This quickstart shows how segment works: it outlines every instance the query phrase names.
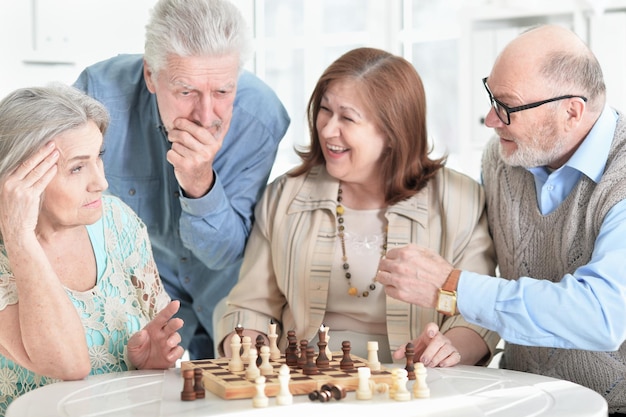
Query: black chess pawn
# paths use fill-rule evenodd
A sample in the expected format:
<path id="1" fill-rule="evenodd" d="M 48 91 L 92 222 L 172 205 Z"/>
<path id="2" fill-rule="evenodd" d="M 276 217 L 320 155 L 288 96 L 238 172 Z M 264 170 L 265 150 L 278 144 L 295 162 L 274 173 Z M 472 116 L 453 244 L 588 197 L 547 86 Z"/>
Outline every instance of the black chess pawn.
<path id="1" fill-rule="evenodd" d="M 300 355 L 298 359 L 297 364 L 298 368 L 303 368 L 307 361 L 306 354 L 306 350 L 308 346 L 308 340 L 303 338 L 300 342 Z"/>
<path id="2" fill-rule="evenodd" d="M 405 348 L 405 352 L 406 364 L 405 368 L 407 372 L 407 376 L 409 380 L 415 380 L 416 378 L 414 362 L 414 357 L 415 353 L 413 344 L 409 342 Z"/>
<path id="3" fill-rule="evenodd" d="M 342 358 L 340 362 L 340 369 L 345 370 L 349 370 L 354 369 L 354 362 L 351 357 L 350 355 L 351 347 L 351 343 L 348 341 L 343 341 L 342 344 L 342 350 L 343 354 Z"/>
<path id="4" fill-rule="evenodd" d="M 314 359 L 315 354 L 315 350 L 313 347 L 309 346 L 306 351 L 306 355 L 307 361 L 302 369 L 303 375 L 317 375 L 319 372 L 316 363 Z"/>
<path id="5" fill-rule="evenodd" d="M 183 389 L 181 392 L 181 401 L 192 401 L 196 399 L 196 393 L 194 387 L 194 373 L 193 369 L 187 369 L 181 372 L 184 379 Z"/>
<path id="6" fill-rule="evenodd" d="M 196 395 L 196 399 L 201 399 L 205 398 L 205 390 L 202 381 L 202 369 L 198 368 L 194 368 L 194 390 Z"/>
<path id="7" fill-rule="evenodd" d="M 261 347 L 265 345 L 265 338 L 261 335 L 259 334 L 256 339 L 256 343 L 255 346 L 258 354 L 256 362 L 257 367 L 261 365 L 262 361 L 261 354 L 260 356 L 261 348 Z"/>
<path id="8" fill-rule="evenodd" d="M 298 344 L 296 336 L 294 331 L 288 331 L 288 346 L 285 352 L 285 361 L 288 366 L 293 367 L 298 367 Z"/>

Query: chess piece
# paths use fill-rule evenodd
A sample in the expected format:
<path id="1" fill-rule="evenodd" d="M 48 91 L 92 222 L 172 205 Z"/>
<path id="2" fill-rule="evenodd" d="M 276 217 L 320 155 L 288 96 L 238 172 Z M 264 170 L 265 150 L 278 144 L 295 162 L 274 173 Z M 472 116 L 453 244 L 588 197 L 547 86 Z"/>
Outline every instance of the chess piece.
<path id="1" fill-rule="evenodd" d="M 423 363 L 419 362 L 416 365 L 416 380 L 413 386 L 413 396 L 416 398 L 430 398 L 430 390 L 427 385 L 426 381 L 427 371 Z"/>
<path id="2" fill-rule="evenodd" d="M 268 331 L 268 335 L 275 334 L 277 334 L 276 329 L 276 323 L 274 323 L 273 319 L 270 319 L 269 327 Z"/>
<path id="3" fill-rule="evenodd" d="M 331 391 L 334 399 L 339 400 L 345 398 L 347 394 L 347 390 L 340 385 L 336 384 L 332 384 L 331 387 Z"/>
<path id="4" fill-rule="evenodd" d="M 242 341 L 242 352 L 241 357 L 242 361 L 244 364 L 248 364 L 249 360 L 249 353 L 251 346 L 251 340 L 250 336 L 243 336 Z"/>
<path id="5" fill-rule="evenodd" d="M 325 353 L 330 362 L 333 358 L 332 352 L 330 348 L 330 344 L 329 327 L 325 325 L 323 330 L 324 332 L 324 339 L 326 343 Z"/>
<path id="6" fill-rule="evenodd" d="M 345 370 L 355 369 L 354 368 L 354 363 L 350 355 L 351 348 L 351 344 L 350 341 L 343 341 L 342 344 L 342 350 L 343 354 L 342 358 L 340 362 L 340 369 Z"/>
<path id="7" fill-rule="evenodd" d="M 185 369 L 182 373 L 184 380 L 183 390 L 181 392 L 181 401 L 192 401 L 196 399 L 196 393 L 193 385 L 194 381 L 194 369 Z"/>
<path id="8" fill-rule="evenodd" d="M 373 380 L 370 379 L 370 390 L 374 393 L 378 393 L 382 394 L 388 392 L 389 390 L 389 384 L 385 383 L 377 383 Z"/>
<path id="9" fill-rule="evenodd" d="M 270 360 L 278 361 L 281 357 L 281 353 L 277 345 L 278 334 L 276 332 L 276 324 L 271 319 L 270 323 L 268 336 L 270 344 Z"/>
<path id="10" fill-rule="evenodd" d="M 289 330 L 287 336 L 288 344 L 287 348 L 285 352 L 285 361 L 288 366 L 293 367 L 298 367 L 298 358 L 297 339 L 294 330 Z"/>
<path id="11" fill-rule="evenodd" d="M 229 362 L 228 367 L 229 371 L 234 372 L 238 372 L 243 371 L 244 367 L 240 352 L 241 346 L 241 341 L 240 337 L 236 334 L 234 334 L 231 339 L 231 352 L 232 356 Z"/>
<path id="12" fill-rule="evenodd" d="M 407 376 L 409 380 L 415 380 L 416 376 L 415 374 L 414 357 L 415 353 L 413 344 L 409 342 L 405 348 L 405 352 L 406 364 L 405 368 L 407 372 Z"/>
<path id="13" fill-rule="evenodd" d="M 391 399 L 395 399 L 395 394 L 397 390 L 398 378 L 398 369 L 400 368 L 392 368 L 391 371 L 391 383 L 388 391 L 390 400 Z"/>
<path id="14" fill-rule="evenodd" d="M 269 346 L 263 345 L 260 351 L 261 363 L 259 367 L 260 372 L 262 376 L 268 376 L 273 374 L 273 367 L 270 361 L 270 350 Z"/>
<path id="15" fill-rule="evenodd" d="M 313 347 L 309 346 L 306 350 L 305 354 L 306 354 L 307 361 L 302 369 L 303 374 L 308 375 L 315 375 L 319 373 L 316 363 L 313 359 L 315 355 L 315 351 Z"/>
<path id="16" fill-rule="evenodd" d="M 279 392 L 276 397 L 277 405 L 288 405 L 293 403 L 293 396 L 289 390 L 290 372 L 289 368 L 286 364 L 282 364 L 279 370 L 279 374 L 278 378 L 280 386 Z"/>
<path id="17" fill-rule="evenodd" d="M 260 371 L 256 364 L 257 356 L 257 352 L 255 348 L 250 348 L 249 353 L 249 363 L 247 367 L 245 375 L 246 379 L 250 380 L 254 380 L 261 375 Z"/>
<path id="18" fill-rule="evenodd" d="M 257 335 L 256 340 L 255 346 L 258 353 L 257 364 L 260 367 L 262 359 L 261 354 L 260 356 L 261 351 L 261 347 L 265 345 L 265 339 L 261 334 Z"/>
<path id="19" fill-rule="evenodd" d="M 332 393 L 329 389 L 327 390 L 320 390 L 319 393 L 319 401 L 322 402 L 327 402 L 331 400 L 333 398 Z"/>
<path id="20" fill-rule="evenodd" d="M 243 342 L 243 331 L 244 329 L 242 325 L 241 324 L 237 324 L 236 328 L 235 326 L 235 331 L 237 335 L 238 335 L 240 340 L 240 344 L 244 343 Z M 241 347 L 240 350 L 240 356 L 243 352 L 243 347 Z"/>
<path id="21" fill-rule="evenodd" d="M 325 333 L 322 326 L 318 334 L 318 355 L 316 361 L 316 365 L 318 369 L 325 369 L 330 368 L 330 361 L 327 355 L 326 356 L 326 351 L 327 343 L 325 339 Z"/>
<path id="22" fill-rule="evenodd" d="M 265 376 L 260 376 L 255 379 L 256 394 L 253 398 L 253 406 L 257 408 L 268 407 L 269 401 L 267 395 L 265 394 L 266 378 Z"/>
<path id="23" fill-rule="evenodd" d="M 303 338 L 300 342 L 300 355 L 297 362 L 297 366 L 302 369 L 305 364 L 306 364 L 307 360 L 306 354 L 306 350 L 308 346 L 308 340 Z"/>
<path id="24" fill-rule="evenodd" d="M 330 384 L 323 384 L 318 392 L 318 396 L 317 397 L 318 401 L 322 402 L 326 402 L 330 401 L 333 397 Z"/>
<path id="25" fill-rule="evenodd" d="M 346 390 L 342 386 L 330 383 L 326 383 L 321 386 L 320 391 L 315 391 L 314 398 L 322 402 L 327 402 L 333 399 L 338 400 L 345 398 L 346 394 Z M 310 393 L 308 398 L 312 398 Z"/>
<path id="26" fill-rule="evenodd" d="M 368 366 L 371 371 L 381 371 L 381 364 L 378 359 L 378 341 L 368 341 L 367 345 L 368 355 Z"/>
<path id="27" fill-rule="evenodd" d="M 241 324 L 237 324 L 236 328 L 235 326 L 235 331 L 236 333 L 239 337 L 241 343 L 243 336 L 243 331 L 244 329 L 242 325 Z"/>
<path id="28" fill-rule="evenodd" d="M 308 394 L 308 398 L 312 401 L 316 401 L 319 400 L 320 396 L 320 391 L 318 390 L 314 390 Z"/>
<path id="29" fill-rule="evenodd" d="M 205 391 L 202 380 L 203 375 L 202 374 L 202 369 L 198 368 L 194 368 L 194 390 L 196 395 L 196 399 L 201 399 L 205 398 Z"/>
<path id="30" fill-rule="evenodd" d="M 371 371 L 370 368 L 364 366 L 357 368 L 359 382 L 358 383 L 358 387 L 356 393 L 356 398 L 360 400 L 367 400 L 372 399 L 373 395 L 369 382 L 369 379 L 371 375 Z"/>
<path id="31" fill-rule="evenodd" d="M 408 378 L 406 369 L 400 368 L 398 370 L 397 384 L 397 388 L 394 397 L 395 401 L 409 401 L 411 398 L 411 393 L 408 391 L 407 386 Z"/>

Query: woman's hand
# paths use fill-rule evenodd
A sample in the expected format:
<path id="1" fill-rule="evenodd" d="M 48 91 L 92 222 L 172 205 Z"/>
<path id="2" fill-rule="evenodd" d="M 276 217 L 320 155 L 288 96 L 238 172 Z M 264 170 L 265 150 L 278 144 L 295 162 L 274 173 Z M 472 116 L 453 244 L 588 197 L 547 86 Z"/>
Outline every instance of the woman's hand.
<path id="1" fill-rule="evenodd" d="M 0 185 L 0 229 L 5 241 L 17 238 L 25 232 L 34 232 L 38 219 L 43 191 L 56 175 L 59 152 L 56 148 L 54 142 L 51 141 L 36 152 L 33 156 L 22 163 L 10 174 L 4 180 Z"/>
<path id="2" fill-rule="evenodd" d="M 414 362 L 421 362 L 428 367 L 449 367 L 459 364 L 461 360 L 461 356 L 456 347 L 453 345 L 451 340 L 439 331 L 437 324 L 431 322 L 426 325 L 423 331 L 418 338 L 413 341 L 415 354 L 413 358 Z M 395 351 L 393 355 L 394 359 L 401 359 L 405 357 L 406 345 Z"/>
<path id="3" fill-rule="evenodd" d="M 165 369 L 174 366 L 176 362 L 183 354 L 184 350 L 179 344 L 181 340 L 178 330 L 182 328 L 184 322 L 179 318 L 173 318 L 180 306 L 180 301 L 171 301 L 163 310 L 140 331 L 136 333 L 129 339 L 127 348 L 129 358 L 133 365 L 140 369 Z"/>

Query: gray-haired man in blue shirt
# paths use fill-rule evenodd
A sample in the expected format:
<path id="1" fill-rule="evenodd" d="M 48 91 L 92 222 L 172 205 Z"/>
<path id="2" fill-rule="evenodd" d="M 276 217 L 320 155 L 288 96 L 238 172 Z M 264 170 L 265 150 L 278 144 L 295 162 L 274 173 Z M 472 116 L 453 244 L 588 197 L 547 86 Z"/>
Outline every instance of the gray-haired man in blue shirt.
<path id="1" fill-rule="evenodd" d="M 111 114 L 111 123 L 105 137 L 105 153 L 103 157 L 110 192 L 120 197 L 133 208 L 147 225 L 160 275 L 170 296 L 181 301 L 179 315 L 186 322 L 181 332 L 182 346 L 188 349 L 191 359 L 214 357 L 212 314 L 216 303 L 226 295 L 237 280 L 242 254 L 252 225 L 254 205 L 267 182 L 279 144 L 290 123 L 289 116 L 274 92 L 254 75 L 242 69 L 250 51 L 250 40 L 244 20 L 236 7 L 224 0 L 159 0 L 147 25 L 144 55 L 121 55 L 88 67 L 80 75 L 75 85 L 105 104 Z"/>

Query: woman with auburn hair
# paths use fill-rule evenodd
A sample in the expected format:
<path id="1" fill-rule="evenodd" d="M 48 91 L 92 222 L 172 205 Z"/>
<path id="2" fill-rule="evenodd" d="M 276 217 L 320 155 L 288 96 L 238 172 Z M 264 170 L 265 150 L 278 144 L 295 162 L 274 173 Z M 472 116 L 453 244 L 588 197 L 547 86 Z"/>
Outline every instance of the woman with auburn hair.
<path id="1" fill-rule="evenodd" d="M 267 335 L 268 323 L 275 322 L 281 349 L 287 346 L 287 331 L 294 330 L 298 339 L 316 343 L 322 325 L 331 328 L 329 344 L 333 351 L 339 351 L 343 340 L 350 340 L 353 354 L 367 358 L 367 341 L 378 342 L 378 357 L 383 363 L 403 358 L 405 344 L 410 341 L 415 347 L 414 360 L 429 366 L 487 363 L 499 339 L 497 334 L 468 323 L 458 314 L 445 314 L 434 309 L 425 309 L 388 297 L 383 286 L 376 279 L 379 261 L 389 249 L 414 243 L 431 248 L 457 267 L 492 273 L 495 268 L 494 252 L 485 217 L 483 190 L 477 182 L 444 166 L 446 160 L 430 158 L 427 138 L 425 93 L 418 73 L 406 59 L 375 48 L 358 48 L 344 54 L 327 68 L 316 85 L 308 104 L 308 118 L 311 140 L 309 148 L 298 151 L 303 164 L 270 183 L 256 208 L 255 223 L 247 245 L 239 280 L 225 301 L 225 312 L 217 327 L 221 355 L 230 356 L 230 335 L 238 324 L 254 339 L 259 334 Z"/>

